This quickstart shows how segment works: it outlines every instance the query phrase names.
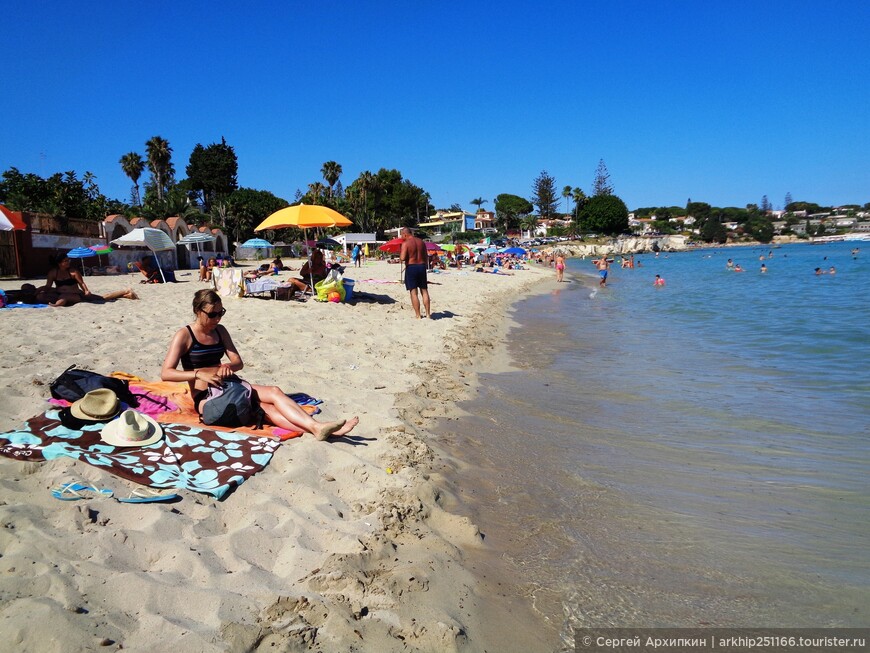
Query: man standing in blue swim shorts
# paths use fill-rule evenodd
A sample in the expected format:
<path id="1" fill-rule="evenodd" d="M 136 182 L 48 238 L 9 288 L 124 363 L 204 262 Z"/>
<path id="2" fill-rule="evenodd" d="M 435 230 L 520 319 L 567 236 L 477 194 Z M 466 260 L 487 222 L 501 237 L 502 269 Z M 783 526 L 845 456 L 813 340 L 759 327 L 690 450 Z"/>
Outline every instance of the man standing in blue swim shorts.
<path id="1" fill-rule="evenodd" d="M 599 271 L 600 280 L 599 283 L 600 286 L 605 286 L 608 274 L 609 265 L 612 261 L 608 260 L 606 254 L 602 254 L 599 259 L 593 261 Z"/>
<path id="2" fill-rule="evenodd" d="M 408 227 L 402 229 L 401 236 L 404 240 L 401 248 L 400 259 L 406 266 L 405 273 L 405 285 L 410 294 L 411 301 L 417 319 L 421 319 L 420 302 L 418 294 L 422 295 L 423 304 L 427 318 L 432 319 L 427 279 L 427 252 L 424 241 L 414 236 Z"/>

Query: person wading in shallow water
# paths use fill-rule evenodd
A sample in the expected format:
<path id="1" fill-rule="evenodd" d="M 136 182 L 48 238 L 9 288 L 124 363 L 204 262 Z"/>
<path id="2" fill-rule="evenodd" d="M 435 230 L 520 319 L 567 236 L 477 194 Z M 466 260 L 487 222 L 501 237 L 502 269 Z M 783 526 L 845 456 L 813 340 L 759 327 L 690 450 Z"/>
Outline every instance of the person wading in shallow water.
<path id="1" fill-rule="evenodd" d="M 602 254 L 600 258 L 593 261 L 599 271 L 600 280 L 599 283 L 600 286 L 606 286 L 607 277 L 609 268 L 611 261 L 607 259 L 606 255 Z"/>
<path id="2" fill-rule="evenodd" d="M 405 277 L 405 285 L 410 294 L 411 302 L 417 319 L 421 319 L 420 300 L 417 292 L 422 296 L 423 305 L 427 318 L 432 319 L 427 279 L 427 265 L 428 257 L 424 241 L 413 235 L 408 227 L 402 229 L 401 235 L 404 240 L 400 254 L 400 261 L 406 264 Z"/>
<path id="3" fill-rule="evenodd" d="M 555 265 L 557 277 L 557 282 L 562 282 L 565 266 L 565 257 L 561 254 L 557 254 L 555 261 Z"/>

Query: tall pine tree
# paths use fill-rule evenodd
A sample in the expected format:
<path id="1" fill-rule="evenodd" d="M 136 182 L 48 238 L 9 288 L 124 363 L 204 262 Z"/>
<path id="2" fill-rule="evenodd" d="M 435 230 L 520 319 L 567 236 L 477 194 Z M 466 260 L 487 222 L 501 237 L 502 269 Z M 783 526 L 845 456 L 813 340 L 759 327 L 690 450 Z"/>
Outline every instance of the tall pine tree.
<path id="1" fill-rule="evenodd" d="M 542 171 L 540 175 L 534 180 L 533 185 L 532 201 L 538 208 L 540 218 L 550 218 L 557 214 L 558 208 L 558 196 L 556 188 L 555 178 L 549 176 L 546 171 Z"/>
<path id="2" fill-rule="evenodd" d="M 613 195 L 613 188 L 610 182 L 610 176 L 606 166 L 604 160 L 600 159 L 595 175 L 593 183 L 593 196 L 598 196 Z"/>

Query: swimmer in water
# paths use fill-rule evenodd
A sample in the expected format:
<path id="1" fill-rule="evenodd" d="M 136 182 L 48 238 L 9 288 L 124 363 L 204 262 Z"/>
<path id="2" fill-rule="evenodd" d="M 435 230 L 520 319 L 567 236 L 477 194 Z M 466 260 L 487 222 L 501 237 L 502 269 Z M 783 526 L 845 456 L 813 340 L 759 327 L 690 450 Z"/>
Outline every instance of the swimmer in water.
<path id="1" fill-rule="evenodd" d="M 659 287 L 661 287 L 665 286 L 665 281 L 659 274 L 655 274 L 654 286 Z"/>

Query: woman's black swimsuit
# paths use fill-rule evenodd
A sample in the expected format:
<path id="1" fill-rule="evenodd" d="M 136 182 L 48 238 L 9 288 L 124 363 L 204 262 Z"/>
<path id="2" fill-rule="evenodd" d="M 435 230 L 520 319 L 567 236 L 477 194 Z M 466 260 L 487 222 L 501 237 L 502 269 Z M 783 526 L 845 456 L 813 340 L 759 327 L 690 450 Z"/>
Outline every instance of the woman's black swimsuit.
<path id="1" fill-rule="evenodd" d="M 200 343 L 196 338 L 190 326 L 186 325 L 193 341 L 190 349 L 181 358 L 182 369 L 188 371 L 204 368 L 219 366 L 226 351 L 219 332 L 216 331 L 218 338 L 218 343 L 210 345 Z M 196 391 L 192 398 L 197 411 L 201 402 L 208 395 L 208 389 Z"/>
<path id="2" fill-rule="evenodd" d="M 218 343 L 212 344 L 204 344 L 199 342 L 196 338 L 189 324 L 187 328 L 192 339 L 192 344 L 190 350 L 181 356 L 181 363 L 183 370 L 188 371 L 203 368 L 220 366 L 222 359 L 226 352 L 226 349 L 222 341 L 219 331 L 216 331 L 218 338 Z"/>

